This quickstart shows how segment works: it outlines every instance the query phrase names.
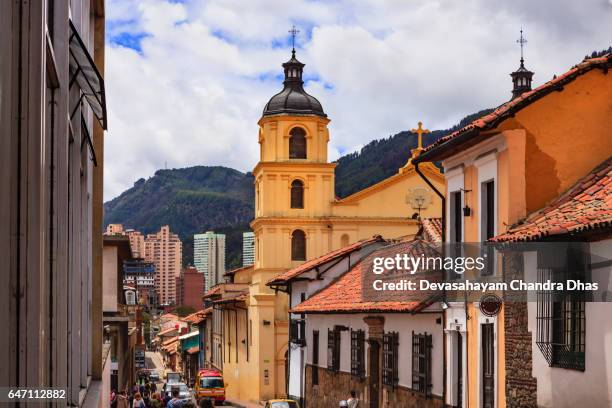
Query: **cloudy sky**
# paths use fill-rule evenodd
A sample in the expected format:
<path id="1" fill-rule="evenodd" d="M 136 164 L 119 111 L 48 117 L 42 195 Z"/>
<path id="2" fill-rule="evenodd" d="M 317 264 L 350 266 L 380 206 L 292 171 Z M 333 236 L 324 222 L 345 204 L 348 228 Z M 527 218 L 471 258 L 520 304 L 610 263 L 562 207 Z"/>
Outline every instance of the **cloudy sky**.
<path id="1" fill-rule="evenodd" d="M 509 73 L 518 67 L 520 51 L 516 41 L 522 27 L 528 40 L 525 51 L 526 66 L 535 72 L 535 86 L 568 69 L 591 51 L 606 48 L 612 44 L 612 0 L 360 0 L 195 0 L 179 1 L 149 0 L 107 0 L 106 84 L 109 121 L 105 158 L 105 199 L 112 199 L 141 177 L 148 178 L 159 168 L 176 168 L 197 165 L 225 165 L 245 172 L 252 169 L 258 158 L 257 123 L 267 99 L 282 88 L 281 63 L 289 59 L 291 46 L 288 31 L 294 24 L 300 31 L 296 45 L 298 58 L 305 63 L 306 89 L 320 100 L 331 121 L 330 157 L 334 159 L 369 142 L 415 126 L 421 119 L 430 130 L 450 127 L 464 116 L 484 108 L 497 106 L 509 98 L 511 87 Z"/>

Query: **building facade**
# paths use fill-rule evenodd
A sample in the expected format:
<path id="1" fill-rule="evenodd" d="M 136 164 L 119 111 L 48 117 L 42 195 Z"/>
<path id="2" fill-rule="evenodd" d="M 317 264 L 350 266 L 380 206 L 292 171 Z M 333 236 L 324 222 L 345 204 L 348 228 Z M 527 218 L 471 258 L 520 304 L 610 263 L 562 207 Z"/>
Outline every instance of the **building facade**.
<path id="1" fill-rule="evenodd" d="M 155 264 L 156 272 L 155 284 L 160 305 L 167 305 L 176 304 L 176 278 L 179 277 L 182 267 L 182 243 L 177 235 L 171 232 L 169 226 L 161 226 L 160 231 L 154 234 L 148 234 L 145 239 L 145 260 Z"/>
<path id="2" fill-rule="evenodd" d="M 612 79 L 608 72 L 612 64 L 612 55 L 584 60 L 567 72 L 533 90 L 525 89 L 515 92 L 512 100 L 503 104 L 492 113 L 445 137 L 426 149 L 414 162 L 418 166 L 428 161 L 441 161 L 445 171 L 446 187 L 445 242 L 452 243 L 495 241 L 497 236 L 503 236 L 528 215 L 539 211 L 612 155 L 612 115 Z M 533 307 L 513 302 L 505 303 L 499 314 L 492 317 L 482 314 L 478 302 L 452 302 L 447 312 L 447 341 L 447 361 L 450 368 L 447 383 L 446 403 L 455 406 L 519 407 L 572 405 L 567 401 L 595 406 L 609 405 L 609 392 L 590 393 L 587 383 L 598 387 L 603 354 L 598 354 L 583 371 L 544 362 L 536 341 L 542 329 L 534 328 Z M 592 204 L 601 210 L 595 218 L 606 226 L 610 203 L 609 198 Z M 556 232 L 548 231 L 545 235 L 559 235 L 558 240 L 574 223 L 558 218 Z M 591 332 L 590 339 L 596 343 L 604 334 Z M 593 305 L 586 309 L 587 321 L 598 314 L 590 315 Z M 501 277 L 503 268 L 499 267 L 492 274 Z M 550 383 L 556 383 L 553 398 Z M 609 325 L 596 330 L 609 331 Z M 565 340 L 557 338 L 556 343 L 564 344 Z M 583 224 L 588 216 L 580 215 Z M 596 240 L 582 237 L 577 240 Z M 585 384 L 584 388 L 575 385 Z"/>
<path id="3" fill-rule="evenodd" d="M 106 106 L 104 96 L 104 0 L 66 0 L 52 2 L 46 1 L 12 1 L 0 3 L 0 159 L 2 168 L 0 208 L 3 224 L 0 234 L 4 284 L 0 292 L 1 306 L 6 315 L 6 329 L 0 337 L 0 352 L 4 366 L 0 373 L 0 383 L 7 386 L 67 388 L 67 405 L 108 405 L 107 378 L 103 378 L 108 351 L 102 342 L 102 202 L 104 151 L 104 131 L 106 127 Z"/>
<path id="4" fill-rule="evenodd" d="M 235 338 L 225 340 L 223 367 L 224 377 L 228 383 L 228 396 L 244 400 L 257 401 L 286 395 L 286 370 L 289 326 L 288 317 L 288 299 L 285 293 L 278 293 L 266 286 L 266 282 L 278 275 L 304 262 L 351 243 L 378 234 L 391 238 L 415 235 L 419 228 L 418 211 L 425 217 L 439 217 L 441 210 L 440 200 L 434 198 L 434 192 L 417 175 L 410 164 L 399 170 L 397 174 L 343 199 L 336 199 L 334 192 L 334 163 L 329 163 L 327 156 L 329 137 L 327 126 L 330 121 L 318 100 L 305 92 L 302 78 L 303 64 L 296 59 L 294 54 L 283 66 L 285 74 L 284 89 L 267 103 L 259 123 L 260 159 L 253 172 L 255 179 L 255 218 L 251 224 L 255 237 L 255 262 L 252 270 L 243 273 L 248 280 L 248 293 L 219 305 L 220 308 L 236 310 L 220 316 Z M 438 187 L 442 189 L 443 178 L 435 166 L 421 167 Z M 418 208 L 410 198 L 416 195 L 421 198 Z M 217 351 L 213 343 L 213 355 Z"/>
<path id="5" fill-rule="evenodd" d="M 255 260 L 255 234 L 252 232 L 243 232 L 242 251 L 242 267 L 254 265 Z"/>
<path id="6" fill-rule="evenodd" d="M 198 272 L 195 267 L 190 266 L 185 268 L 181 274 L 177 279 L 177 306 L 187 306 L 192 308 L 195 310 L 200 310 L 203 304 L 202 300 L 202 296 L 204 293 L 204 289 L 205 279 L 203 274 Z"/>
<path id="7" fill-rule="evenodd" d="M 207 291 L 216 284 L 222 282 L 225 271 L 225 234 L 217 234 L 208 230 L 205 234 L 194 234 L 194 264 L 199 273 L 204 274 L 205 280 L 205 290 Z"/>

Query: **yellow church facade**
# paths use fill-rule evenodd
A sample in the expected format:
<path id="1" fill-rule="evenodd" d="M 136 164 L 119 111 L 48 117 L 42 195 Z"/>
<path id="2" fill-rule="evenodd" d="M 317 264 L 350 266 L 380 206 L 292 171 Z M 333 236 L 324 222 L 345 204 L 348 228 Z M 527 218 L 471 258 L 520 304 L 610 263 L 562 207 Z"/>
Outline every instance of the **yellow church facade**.
<path id="1" fill-rule="evenodd" d="M 419 218 L 437 218 L 441 216 L 441 201 L 419 176 L 410 163 L 390 177 L 342 199 L 335 198 L 334 164 L 328 161 L 329 119 L 316 99 L 304 91 L 302 77 L 304 65 L 297 60 L 294 52 L 291 60 L 284 64 L 285 78 L 283 90 L 269 100 L 259 121 L 260 160 L 254 169 L 255 217 L 251 224 L 255 237 L 255 265 L 241 270 L 233 277 L 235 284 L 247 284 L 239 301 L 220 302 L 219 307 L 223 308 L 224 355 L 223 370 L 228 397 L 245 401 L 260 401 L 286 395 L 286 355 L 288 344 L 288 295 L 271 289 L 265 284 L 272 278 L 306 261 L 357 241 L 379 235 L 389 239 L 414 236 L 420 228 Z M 423 164 L 419 168 L 440 191 L 444 186 L 444 177 L 433 164 Z"/>

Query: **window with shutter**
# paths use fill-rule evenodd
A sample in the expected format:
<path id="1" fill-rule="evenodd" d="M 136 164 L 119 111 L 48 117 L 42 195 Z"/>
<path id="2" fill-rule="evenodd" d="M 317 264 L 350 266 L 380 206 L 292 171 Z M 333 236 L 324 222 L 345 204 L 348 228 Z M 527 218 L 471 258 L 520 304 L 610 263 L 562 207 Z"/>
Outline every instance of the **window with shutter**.
<path id="1" fill-rule="evenodd" d="M 399 334 L 396 332 L 388 332 L 383 334 L 383 358 L 382 381 L 384 385 L 394 387 L 398 385 L 399 381 L 399 357 L 398 353 L 399 345 Z"/>
<path id="2" fill-rule="evenodd" d="M 294 261 L 306 261 L 306 244 L 305 233 L 301 230 L 296 230 L 292 232 L 291 243 L 291 259 Z"/>
<path id="3" fill-rule="evenodd" d="M 340 331 L 335 328 L 333 330 L 328 328 L 328 357 L 327 361 L 328 365 L 328 369 L 334 372 L 338 372 L 340 367 Z"/>
<path id="4" fill-rule="evenodd" d="M 298 180 L 294 180 L 291 184 L 291 197 L 290 204 L 291 208 L 302 209 L 304 208 L 304 185 L 302 181 Z"/>
<path id="5" fill-rule="evenodd" d="M 362 330 L 351 330 L 351 376 L 357 377 L 361 379 L 365 378 L 365 332 Z"/>
<path id="6" fill-rule="evenodd" d="M 289 159 L 307 159 L 306 150 L 306 133 L 302 128 L 296 127 L 290 131 L 289 144 Z"/>
<path id="7" fill-rule="evenodd" d="M 431 383 L 431 361 L 432 339 L 432 335 L 425 332 L 424 334 L 415 334 L 413 330 L 412 335 L 412 389 L 425 395 L 430 396 L 432 384 Z"/>

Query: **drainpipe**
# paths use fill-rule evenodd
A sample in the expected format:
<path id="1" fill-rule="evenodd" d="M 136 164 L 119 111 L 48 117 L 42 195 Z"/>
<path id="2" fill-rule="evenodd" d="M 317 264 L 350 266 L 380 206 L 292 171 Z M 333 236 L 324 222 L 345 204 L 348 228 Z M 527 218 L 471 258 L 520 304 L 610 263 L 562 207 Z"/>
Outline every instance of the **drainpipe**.
<path id="1" fill-rule="evenodd" d="M 414 162 L 415 171 L 438 196 L 440 197 L 442 206 L 442 221 L 441 225 L 442 231 L 442 243 L 446 242 L 445 241 L 446 235 L 446 202 L 445 195 L 441 192 L 432 184 L 430 180 L 425 177 L 425 176 L 419 168 L 419 161 Z"/>

